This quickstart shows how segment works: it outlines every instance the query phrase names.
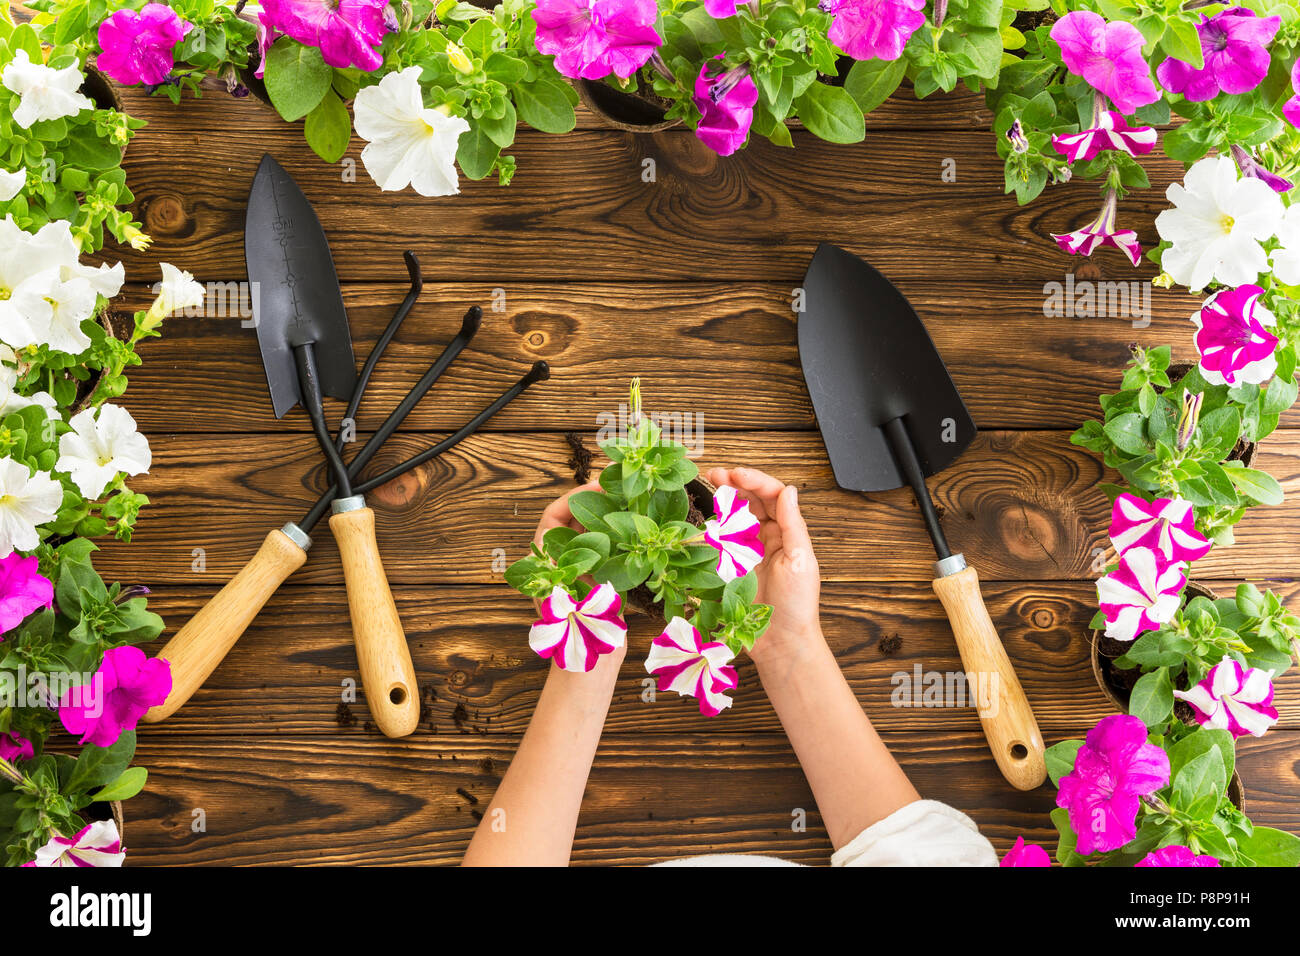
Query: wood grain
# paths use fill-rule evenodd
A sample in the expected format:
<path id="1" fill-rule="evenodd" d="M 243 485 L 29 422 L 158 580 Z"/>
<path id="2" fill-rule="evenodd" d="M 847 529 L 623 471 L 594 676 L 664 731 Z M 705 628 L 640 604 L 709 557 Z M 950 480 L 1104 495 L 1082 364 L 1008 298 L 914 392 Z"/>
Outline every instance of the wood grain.
<path id="1" fill-rule="evenodd" d="M 514 740 L 456 736 L 367 743 L 300 735 L 269 746 L 260 740 L 229 737 L 211 741 L 197 754 L 189 741 L 145 736 L 138 747 L 139 762 L 150 769 L 150 789 L 127 806 L 131 864 L 302 864 L 331 865 L 453 863 L 458 861 L 513 752 Z M 574 848 L 573 862 L 640 865 L 686 855 L 716 852 L 762 853 L 811 864 L 826 864 L 831 848 L 806 784 L 784 737 L 757 735 L 743 739 L 701 735 L 666 738 L 606 734 L 597 755 L 587 790 Z M 1000 780 L 980 734 L 888 734 L 884 736 L 923 796 L 944 800 L 971 815 L 1001 854 L 1019 837 L 1054 848 L 1054 832 L 1047 818 L 1055 797 L 1050 785 L 1028 793 L 1012 791 Z M 1252 817 L 1258 824 L 1300 830 L 1300 810 L 1294 802 L 1300 735 L 1277 731 L 1260 741 L 1242 741 L 1239 758 Z M 807 829 L 798 833 L 791 827 L 799 811 L 806 813 Z M 206 832 L 193 832 L 196 810 L 202 810 Z M 1082 726 L 1049 741 L 1083 735 Z"/>

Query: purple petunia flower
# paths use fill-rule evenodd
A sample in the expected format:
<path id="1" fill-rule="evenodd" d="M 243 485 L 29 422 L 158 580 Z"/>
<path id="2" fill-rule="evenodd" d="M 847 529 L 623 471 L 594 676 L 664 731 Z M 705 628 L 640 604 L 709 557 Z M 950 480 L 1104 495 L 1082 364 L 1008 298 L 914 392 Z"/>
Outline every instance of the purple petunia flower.
<path id="1" fill-rule="evenodd" d="M 1244 147 L 1237 144 L 1230 144 L 1230 150 L 1231 154 L 1243 176 L 1261 180 L 1277 193 L 1284 193 L 1293 188 L 1293 183 L 1269 170 L 1256 160 L 1252 154 Z"/>
<path id="2" fill-rule="evenodd" d="M 1150 76 L 1150 68 L 1142 54 L 1143 36 L 1133 25 L 1123 21 L 1106 22 L 1099 14 L 1084 10 L 1069 12 L 1052 26 L 1050 36 L 1061 48 L 1064 63 L 1069 71 L 1081 77 L 1111 100 L 1124 115 L 1132 114 L 1137 108 L 1156 101 L 1160 96 Z"/>
<path id="3" fill-rule="evenodd" d="M 1148 547 L 1130 547 L 1121 555 L 1116 569 L 1098 580 L 1096 585 L 1099 605 L 1107 623 L 1105 636 L 1121 641 L 1132 641 L 1141 633 L 1158 629 L 1173 618 L 1180 605 L 1180 594 L 1186 583 L 1186 563 L 1167 560 L 1163 554 Z"/>
<path id="4" fill-rule="evenodd" d="M 1134 230 L 1116 230 L 1116 222 L 1118 193 L 1112 189 L 1107 192 L 1101 211 L 1095 219 L 1074 232 L 1063 234 L 1051 234 L 1060 249 L 1072 255 L 1090 256 L 1102 246 L 1111 246 L 1118 249 L 1128 257 L 1134 267 L 1138 266 L 1141 256 L 1141 247 Z"/>
<path id="5" fill-rule="evenodd" d="M 663 41 L 654 27 L 659 12 L 655 0 L 539 0 L 531 14 L 537 26 L 535 46 L 542 54 L 555 56 L 554 66 L 562 75 L 572 78 L 600 79 L 613 74 L 627 79 L 646 63 Z"/>
<path id="6" fill-rule="evenodd" d="M 1157 67 L 1157 76 L 1162 85 L 1172 93 L 1179 93 L 1194 102 L 1211 100 L 1221 92 L 1232 94 L 1246 93 L 1256 88 L 1268 72 L 1270 58 L 1266 48 L 1280 28 L 1280 16 L 1259 17 L 1250 9 L 1234 6 L 1210 17 L 1203 16 L 1197 26 L 1205 64 L 1199 69 L 1180 59 L 1168 58 Z"/>
<path id="7" fill-rule="evenodd" d="M 1222 863 L 1216 858 L 1209 855 L 1196 855 L 1190 848 L 1180 845 L 1171 845 L 1153 851 L 1136 863 L 1134 867 L 1219 867 Z"/>
<path id="8" fill-rule="evenodd" d="M 1041 846 L 1025 843 L 1023 836 L 1019 836 L 1013 847 L 1002 858 L 999 863 L 999 867 L 1050 867 L 1051 863 L 1048 854 Z"/>
<path id="9" fill-rule="evenodd" d="M 721 54 L 703 65 L 695 83 L 694 103 L 702 115 L 696 131 L 697 137 L 719 155 L 730 155 L 743 146 L 748 136 L 753 117 L 753 109 L 758 99 L 758 89 L 752 78 L 748 75 L 748 67 L 743 65 L 710 76 L 710 71 L 726 54 Z"/>
<path id="10" fill-rule="evenodd" d="M 627 628 L 621 615 L 622 600 L 611 584 L 603 583 L 594 588 L 581 602 L 576 602 L 562 587 L 556 586 L 548 597 L 541 602 L 539 619 L 533 624 L 529 634 L 529 646 L 542 657 L 552 659 L 561 669 L 578 672 L 590 672 L 601 655 L 609 653 L 624 645 Z"/>
<path id="11" fill-rule="evenodd" d="M 39 573 L 39 560 L 35 557 L 24 557 L 14 552 L 0 560 L 0 635 L 16 627 L 30 614 L 39 608 L 53 606 L 53 585 L 51 581 Z"/>
<path id="12" fill-rule="evenodd" d="M 1234 739 L 1248 734 L 1259 738 L 1280 719 L 1278 712 L 1272 704 L 1274 692 L 1272 671 L 1248 667 L 1226 656 L 1199 683 L 1187 691 L 1173 690 L 1174 696 L 1190 704 L 1198 723 L 1212 728 L 1228 730 Z"/>
<path id="13" fill-rule="evenodd" d="M 1129 127 L 1120 113 L 1110 110 L 1102 110 L 1095 127 L 1072 134 L 1052 136 L 1053 147 L 1072 163 L 1081 160 L 1091 160 L 1104 151 L 1121 151 L 1133 156 L 1148 154 L 1154 147 L 1158 136 L 1152 127 Z"/>
<path id="14" fill-rule="evenodd" d="M 829 39 L 847 55 L 857 60 L 881 59 L 891 61 L 899 59 L 909 38 L 925 22 L 924 9 L 926 0 L 819 0 L 818 9 L 832 14 L 833 20 L 828 32 Z"/>
<path id="15" fill-rule="evenodd" d="M 1060 779 L 1056 804 L 1068 811 L 1071 826 L 1077 837 L 1077 851 L 1084 857 L 1094 852 L 1118 849 L 1136 837 L 1136 820 L 1141 797 L 1155 792 L 1167 784 L 1170 776 L 1169 757 L 1163 749 L 1147 742 L 1147 729 L 1139 718 L 1128 715 L 1113 715 L 1102 719 L 1088 734 L 1077 754 L 1072 772 Z"/>
<path id="16" fill-rule="evenodd" d="M 383 58 L 378 49 L 385 35 L 395 27 L 386 15 L 389 4 L 388 0 L 302 0 L 263 0 L 259 17 L 262 30 L 259 34 L 259 47 L 264 53 L 279 33 L 307 45 L 319 48 L 326 64 L 338 68 L 356 67 L 368 73 L 382 66 Z"/>
<path id="17" fill-rule="evenodd" d="M 13 732 L 2 732 L 0 736 L 0 758 L 8 761 L 29 760 L 33 758 L 35 754 L 33 742 Z"/>
<path id="18" fill-rule="evenodd" d="M 1245 284 L 1233 289 L 1220 290 L 1210 297 L 1192 319 L 1198 330 L 1194 338 L 1200 355 L 1199 369 L 1206 381 L 1213 385 L 1262 384 L 1271 379 L 1277 368 L 1275 353 L 1280 339 L 1269 330 L 1276 322 L 1272 313 L 1258 301 L 1263 291 L 1258 285 Z"/>
<path id="19" fill-rule="evenodd" d="M 91 684 L 67 689 L 59 708 L 59 718 L 67 732 L 80 737 L 79 743 L 103 747 L 113 746 L 124 731 L 133 730 L 150 707 L 164 703 L 171 690 L 172 682 L 169 662 L 160 658 L 149 659 L 138 647 L 123 646 L 106 650 L 102 663 Z"/>
<path id="20" fill-rule="evenodd" d="M 724 485 L 714 494 L 714 507 L 716 518 L 706 521 L 704 540 L 720 552 L 716 572 L 725 582 L 745 575 L 762 560 L 764 551 L 759 532 L 760 523 L 750 510 L 748 501 L 738 496 L 734 488 Z"/>
<path id="21" fill-rule="evenodd" d="M 730 664 L 734 654 L 722 642 L 704 642 L 698 630 L 681 617 L 675 617 L 652 643 L 645 665 L 646 672 L 657 677 L 659 691 L 676 691 L 679 695 L 697 697 L 702 715 L 715 717 L 734 702 L 724 693 L 738 687 L 738 673 Z"/>
<path id="22" fill-rule="evenodd" d="M 1117 497 L 1113 503 L 1109 536 L 1119 556 L 1134 547 L 1145 547 L 1156 551 L 1169 561 L 1196 561 L 1210 550 L 1211 542 L 1196 530 L 1192 503 L 1182 498 L 1158 498 L 1150 502 L 1125 491 Z"/>
<path id="23" fill-rule="evenodd" d="M 95 66 L 115 81 L 124 85 L 144 84 L 157 85 L 166 81 L 174 65 L 174 48 L 194 25 L 182 20 L 167 4 L 147 3 L 138 13 L 128 9 L 118 10 L 100 24 L 96 35 L 102 52 L 96 57 Z"/>

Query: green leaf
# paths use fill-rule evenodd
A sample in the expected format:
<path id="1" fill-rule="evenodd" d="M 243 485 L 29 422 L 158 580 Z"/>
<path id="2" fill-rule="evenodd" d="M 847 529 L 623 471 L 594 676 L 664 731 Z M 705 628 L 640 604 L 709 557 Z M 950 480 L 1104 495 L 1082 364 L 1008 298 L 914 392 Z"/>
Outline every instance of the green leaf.
<path id="1" fill-rule="evenodd" d="M 815 82 L 796 101 L 797 113 L 806 128 L 815 135 L 828 142 L 846 144 L 861 142 L 865 137 L 865 123 L 863 112 L 846 89 Z"/>
<path id="2" fill-rule="evenodd" d="M 1215 805 L 1224 792 L 1228 780 L 1223 759 L 1216 748 L 1200 754 L 1192 759 L 1179 770 L 1173 781 L 1173 795 L 1176 807 L 1185 809 L 1202 800 L 1213 797 Z"/>
<path id="3" fill-rule="evenodd" d="M 78 758 L 65 790 L 72 794 L 85 792 L 113 781 L 126 770 L 134 756 L 136 744 L 136 731 L 125 731 L 111 747 L 105 748 L 89 745 L 84 748 Z"/>
<path id="4" fill-rule="evenodd" d="M 1232 484 L 1242 495 L 1261 504 L 1273 506 L 1281 504 L 1284 496 L 1280 484 L 1269 474 L 1253 469 L 1241 467 L 1225 469 Z"/>
<path id="5" fill-rule="evenodd" d="M 1237 838 L 1238 851 L 1246 856 L 1257 866 L 1296 868 L 1300 863 L 1300 838 L 1284 831 L 1268 827 L 1255 826 L 1252 833 L 1248 836 Z"/>
<path id="6" fill-rule="evenodd" d="M 1085 741 L 1075 739 L 1060 742 L 1046 749 L 1045 754 L 1045 759 L 1048 772 L 1053 784 L 1058 786 L 1061 778 L 1072 772 L 1078 751 Z"/>
<path id="7" fill-rule="evenodd" d="M 291 122 L 303 118 L 318 105 L 330 89 L 334 72 L 323 60 L 318 48 L 301 45 L 287 37 L 280 37 L 266 54 L 265 84 L 273 105 L 284 119 Z"/>
<path id="8" fill-rule="evenodd" d="M 351 121 L 347 108 L 337 94 L 330 89 L 306 118 L 304 128 L 305 139 L 318 156 L 330 163 L 337 162 L 346 152 L 351 136 Z"/>
<path id="9" fill-rule="evenodd" d="M 571 131 L 576 126 L 576 115 L 574 107 L 577 101 L 577 94 L 570 85 L 552 77 L 544 76 L 531 83 L 519 84 L 513 88 L 513 96 L 519 118 L 532 127 L 547 133 L 560 134 Z"/>
<path id="10" fill-rule="evenodd" d="M 844 87 L 863 114 L 869 113 L 883 103 L 899 86 L 904 76 L 907 60 L 901 57 L 893 62 L 877 59 L 855 61 L 846 76 Z"/>
<path id="11" fill-rule="evenodd" d="M 1163 667 L 1139 677 L 1130 694 L 1129 713 L 1143 721 L 1149 728 L 1154 727 L 1167 721 L 1173 709 L 1172 685 L 1168 669 Z"/>
<path id="12" fill-rule="evenodd" d="M 1140 413 L 1130 412 L 1116 417 L 1104 425 L 1104 433 L 1118 449 L 1132 455 L 1145 455 L 1149 450 L 1145 430 L 1146 420 Z"/>
<path id="13" fill-rule="evenodd" d="M 145 767 L 130 767 L 124 771 L 113 781 L 94 794 L 94 800 L 99 801 L 119 801 L 128 799 L 138 794 L 143 788 L 147 780 L 148 773 Z"/>
<path id="14" fill-rule="evenodd" d="M 598 491 L 581 491 L 569 496 L 569 507 L 571 513 L 583 527 L 590 531 L 603 530 L 607 527 L 604 521 L 605 516 L 618 509 L 618 503 L 610 496 Z"/>
<path id="15" fill-rule="evenodd" d="M 1160 45 L 1169 56 L 1185 61 L 1198 70 L 1203 69 L 1204 63 L 1201 41 L 1193 19 L 1185 19 L 1180 15 L 1176 14 L 1166 21 L 1164 33 L 1160 40 Z"/>
<path id="16" fill-rule="evenodd" d="M 463 173 L 471 180 L 481 180 L 491 171 L 500 153 L 501 147 L 496 144 L 480 122 L 474 122 L 468 131 L 462 134 L 459 140 L 457 152 L 457 160 Z"/>

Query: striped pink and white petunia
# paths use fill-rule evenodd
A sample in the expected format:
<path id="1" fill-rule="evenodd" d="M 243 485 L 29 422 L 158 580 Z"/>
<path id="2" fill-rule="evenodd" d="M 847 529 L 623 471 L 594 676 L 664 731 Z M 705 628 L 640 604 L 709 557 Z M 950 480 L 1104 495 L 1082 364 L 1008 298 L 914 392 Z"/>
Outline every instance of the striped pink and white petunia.
<path id="1" fill-rule="evenodd" d="M 744 576 L 762 560 L 764 554 L 759 532 L 760 523 L 750 510 L 748 501 L 740 497 L 733 487 L 722 486 L 714 493 L 715 518 L 707 521 L 704 536 L 707 543 L 720 551 L 716 572 L 725 582 Z"/>
<path id="2" fill-rule="evenodd" d="M 1231 289 L 1220 290 L 1210 297 L 1191 319 L 1198 328 L 1194 339 L 1200 355 L 1199 367 L 1202 377 L 1212 385 L 1264 384 L 1275 374 L 1277 367 L 1276 353 L 1280 339 L 1269 330 L 1277 323 L 1274 315 L 1258 301 L 1263 291 L 1259 286 L 1248 284 Z"/>
<path id="3" fill-rule="evenodd" d="M 1238 661 L 1226 657 L 1212 668 L 1204 679 L 1188 691 L 1173 690 L 1174 696 L 1191 704 L 1198 723 L 1216 729 L 1227 729 L 1234 738 L 1249 735 L 1260 737 L 1279 720 L 1278 711 L 1272 705 L 1273 694 L 1272 671 L 1242 666 Z"/>
<path id="4" fill-rule="evenodd" d="M 1126 492 L 1119 495 L 1113 503 L 1109 536 L 1120 556 L 1133 547 L 1146 547 L 1157 551 L 1170 561 L 1196 561 L 1210 550 L 1211 542 L 1196 530 L 1192 503 L 1182 498 L 1158 498 L 1150 502 Z"/>
<path id="5" fill-rule="evenodd" d="M 625 643 L 627 627 L 621 615 L 622 598 L 610 584 L 602 582 L 578 603 L 562 587 L 556 586 L 540 607 L 541 617 L 532 625 L 529 635 L 529 646 L 543 658 L 551 658 L 561 669 L 577 672 L 591 671 L 600 655 L 611 652 Z"/>
<path id="6" fill-rule="evenodd" d="M 653 640 L 645 665 L 647 673 L 657 676 L 659 691 L 675 691 L 682 696 L 695 696 L 698 700 L 701 713 L 707 716 L 716 716 L 734 703 L 724 692 L 738 687 L 738 676 L 735 668 L 729 665 L 734 655 L 722 642 L 705 642 L 697 629 L 679 616 L 673 618 L 662 633 Z"/>
<path id="7" fill-rule="evenodd" d="M 55 833 L 48 842 L 36 851 L 35 858 L 22 866 L 40 868 L 85 867 L 121 867 L 125 858 L 125 854 L 116 825 L 112 820 L 92 822 L 70 838 Z"/>
<path id="8" fill-rule="evenodd" d="M 1160 552 L 1147 547 L 1134 546 L 1121 555 L 1116 570 L 1100 578 L 1096 584 L 1099 604 L 1107 624 L 1104 635 L 1120 641 L 1131 641 L 1145 631 L 1156 630 L 1173 618 L 1180 605 L 1180 593 L 1186 583 L 1186 563 L 1166 559 Z"/>
<path id="9" fill-rule="evenodd" d="M 1149 153 L 1155 146 L 1157 139 L 1156 131 L 1151 127 L 1129 127 L 1122 114 L 1112 110 L 1102 110 L 1096 127 L 1071 134 L 1052 136 L 1052 143 L 1055 149 L 1066 157 L 1068 162 L 1093 159 L 1103 151 L 1121 151 L 1133 156 Z"/>

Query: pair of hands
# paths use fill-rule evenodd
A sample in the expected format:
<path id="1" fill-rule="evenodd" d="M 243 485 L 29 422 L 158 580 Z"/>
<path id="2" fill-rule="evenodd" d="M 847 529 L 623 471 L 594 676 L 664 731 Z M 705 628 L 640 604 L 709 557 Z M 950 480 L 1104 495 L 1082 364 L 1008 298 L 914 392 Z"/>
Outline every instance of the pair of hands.
<path id="1" fill-rule="evenodd" d="M 820 635 L 819 609 L 820 577 L 816 558 L 804 520 L 799 510 L 796 489 L 758 470 L 747 468 L 722 469 L 716 467 L 703 476 L 715 486 L 730 485 L 749 501 L 751 510 L 761 523 L 760 534 L 765 556 L 757 568 L 757 601 L 773 606 L 770 626 L 751 651 L 751 656 L 757 660 L 768 654 L 799 645 Z M 546 531 L 554 527 L 566 526 L 581 530 L 569 509 L 568 497 L 579 491 L 600 489 L 596 481 L 573 490 L 550 504 L 542 514 L 535 536 L 538 546 Z"/>

